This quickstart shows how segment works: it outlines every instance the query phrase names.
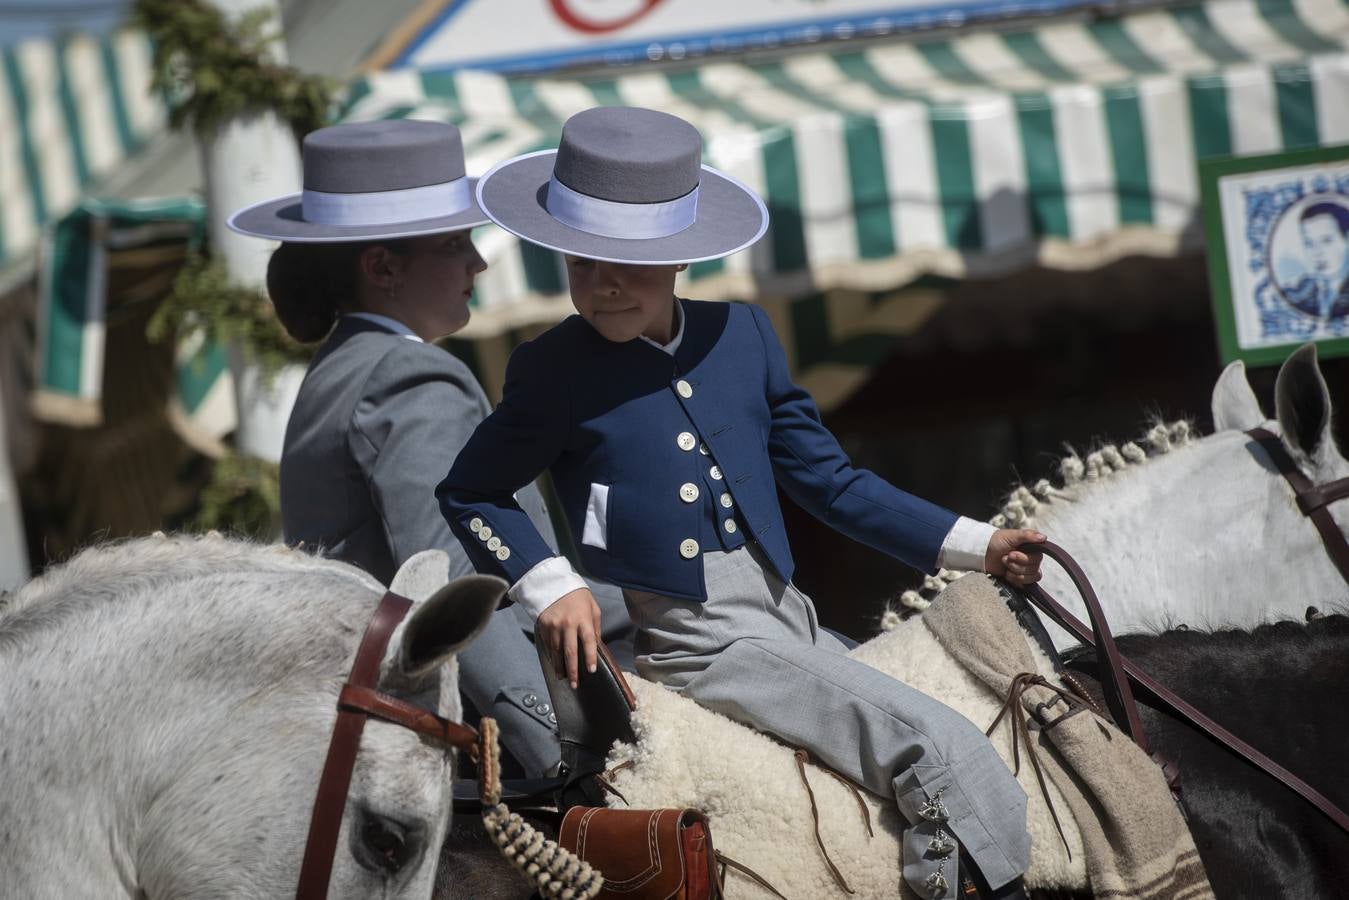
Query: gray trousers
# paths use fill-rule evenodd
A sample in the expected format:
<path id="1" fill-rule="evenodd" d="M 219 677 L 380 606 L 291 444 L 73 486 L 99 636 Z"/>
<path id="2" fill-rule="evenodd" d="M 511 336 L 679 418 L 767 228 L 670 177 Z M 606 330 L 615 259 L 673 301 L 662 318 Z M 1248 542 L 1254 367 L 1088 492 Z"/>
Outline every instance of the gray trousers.
<path id="1" fill-rule="evenodd" d="M 690 697 L 701 705 L 809 751 L 828 766 L 882 796 L 893 795 L 910 826 L 904 834 L 904 878 L 922 897 L 931 897 L 956 896 L 955 841 L 996 889 L 1024 872 L 1030 860 L 1025 793 L 980 729 L 952 709 L 867 665 L 844 656 L 843 643 L 819 627 L 812 601 L 792 585 L 781 582 L 752 542 L 737 550 L 704 554 L 708 601 L 700 604 L 632 590 L 623 592 L 636 629 L 636 672 Z"/>

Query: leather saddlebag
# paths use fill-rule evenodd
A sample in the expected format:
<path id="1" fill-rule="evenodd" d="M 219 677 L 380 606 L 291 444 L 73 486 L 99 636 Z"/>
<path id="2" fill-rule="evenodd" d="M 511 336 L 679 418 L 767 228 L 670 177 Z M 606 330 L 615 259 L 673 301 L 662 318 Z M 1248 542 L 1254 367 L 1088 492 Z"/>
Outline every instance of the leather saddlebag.
<path id="1" fill-rule="evenodd" d="M 606 881 L 596 900 L 716 900 L 721 897 L 715 868 L 716 862 L 706 818 L 694 809 L 631 810 L 576 806 L 566 812 L 560 828 L 559 843 L 598 870 Z"/>

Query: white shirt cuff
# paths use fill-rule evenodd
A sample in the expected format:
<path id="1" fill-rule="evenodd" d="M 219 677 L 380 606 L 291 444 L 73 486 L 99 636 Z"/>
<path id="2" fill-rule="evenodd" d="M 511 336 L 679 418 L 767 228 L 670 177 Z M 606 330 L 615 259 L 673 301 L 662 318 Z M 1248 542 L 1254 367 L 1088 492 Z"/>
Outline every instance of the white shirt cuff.
<path id="1" fill-rule="evenodd" d="M 984 571 L 985 560 L 989 544 L 997 529 L 992 525 L 961 516 L 958 519 L 944 540 L 938 555 L 937 563 L 939 567 L 955 570 L 970 570 L 980 572 Z"/>
<path id="2" fill-rule="evenodd" d="M 532 619 L 537 620 L 541 613 L 555 602 L 572 591 L 587 587 L 586 583 L 574 569 L 569 561 L 564 556 L 554 556 L 539 562 L 523 575 L 507 592 L 509 599 L 520 604 L 528 611 Z"/>

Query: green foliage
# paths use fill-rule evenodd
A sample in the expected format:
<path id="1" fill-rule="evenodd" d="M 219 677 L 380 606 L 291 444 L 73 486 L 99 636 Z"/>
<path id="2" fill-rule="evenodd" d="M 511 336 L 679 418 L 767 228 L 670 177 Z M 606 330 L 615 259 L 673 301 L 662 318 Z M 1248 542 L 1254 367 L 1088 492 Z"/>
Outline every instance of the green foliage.
<path id="1" fill-rule="evenodd" d="M 153 86 L 166 95 L 171 106 L 171 123 L 176 127 L 188 125 L 207 132 L 240 115 L 274 111 L 300 135 L 324 125 L 331 109 L 334 83 L 327 79 L 305 74 L 273 60 L 268 47 L 277 40 L 269 10 L 257 10 L 231 24 L 220 10 L 201 0 L 135 0 L 134 21 L 148 33 L 154 43 Z"/>
<path id="2" fill-rule="evenodd" d="M 269 379 L 290 363 L 307 364 L 315 349 L 293 341 L 276 318 L 269 301 L 260 291 L 232 284 L 222 264 L 198 254 L 190 258 L 176 277 L 172 294 L 162 302 L 147 325 L 147 337 L 154 343 L 175 338 L 181 341 L 201 335 L 206 341 L 238 345 L 247 360 L 259 366 L 265 379 Z"/>
<path id="3" fill-rule="evenodd" d="M 279 467 L 274 463 L 243 454 L 231 454 L 215 463 L 212 479 L 201 494 L 199 509 L 191 525 L 204 531 L 212 529 L 263 539 L 270 539 L 276 536 L 280 513 Z"/>

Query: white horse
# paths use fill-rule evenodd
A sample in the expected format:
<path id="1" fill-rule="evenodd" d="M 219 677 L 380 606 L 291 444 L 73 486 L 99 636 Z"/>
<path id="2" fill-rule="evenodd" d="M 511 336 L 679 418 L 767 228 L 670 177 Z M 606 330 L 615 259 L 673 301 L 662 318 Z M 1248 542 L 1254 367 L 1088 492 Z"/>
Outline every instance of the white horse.
<path id="1" fill-rule="evenodd" d="M 222 539 L 159 536 L 91 548 L 34 580 L 12 597 L 0 619 L 0 897 L 26 900 L 268 898 L 294 897 L 315 794 L 335 718 L 337 694 L 384 587 L 358 569 L 285 549 Z M 429 898 L 450 808 L 451 760 L 442 748 L 403 728 L 371 719 L 365 728 L 345 809 L 328 897 Z M 446 586 L 442 553 L 438 590 L 419 603 L 394 633 L 381 669 L 380 691 L 406 696 L 440 671 L 439 713 L 459 718 L 454 652 L 476 633 L 501 597 L 500 580 L 473 577 Z M 413 559 L 400 571 L 395 588 L 428 580 Z"/>
<path id="2" fill-rule="evenodd" d="M 1278 372 L 1274 420 L 1265 419 L 1239 361 L 1229 365 L 1218 379 L 1211 402 L 1216 433 L 1197 439 L 1186 422 L 1155 426 L 1140 443 L 1104 447 L 1083 457 L 1073 454 L 1062 460 L 1062 486 L 1044 482 L 1016 489 L 993 524 L 1038 529 L 1072 553 L 1097 588 L 1112 629 L 1119 633 L 1185 625 L 1203 628 L 1228 626 L 1249 628 L 1274 618 L 1302 617 L 1308 605 L 1345 606 L 1349 588 L 1330 559 L 1311 520 L 1300 513 L 1286 480 L 1244 432 L 1259 425 L 1278 435 L 1290 456 L 1314 485 L 1349 476 L 1349 461 L 1337 450 L 1331 434 L 1331 399 L 1311 344 L 1294 353 Z M 1084 622 L 1085 609 L 1062 569 L 1047 560 L 1043 586 Z M 1349 537 L 1349 499 L 1328 507 Z M 1047 622 L 1057 647 L 1079 643 L 1065 631 Z M 926 580 L 927 593 L 940 588 L 959 573 L 942 573 Z M 915 592 L 906 592 L 901 602 L 920 609 L 925 601 Z"/>

